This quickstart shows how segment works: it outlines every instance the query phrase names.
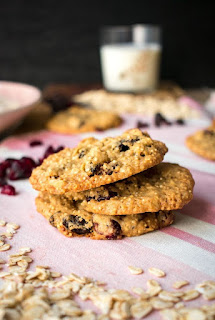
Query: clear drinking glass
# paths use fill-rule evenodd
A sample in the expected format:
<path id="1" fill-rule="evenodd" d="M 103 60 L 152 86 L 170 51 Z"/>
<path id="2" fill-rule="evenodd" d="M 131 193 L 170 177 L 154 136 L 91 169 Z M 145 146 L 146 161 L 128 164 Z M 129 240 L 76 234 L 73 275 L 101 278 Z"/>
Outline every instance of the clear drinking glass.
<path id="1" fill-rule="evenodd" d="M 125 26 L 111 26 L 103 27 L 100 31 L 100 50 L 101 68 L 104 87 L 110 91 L 139 93 L 153 90 L 157 87 L 159 79 L 159 72 L 161 52 L 161 30 L 158 26 L 138 24 L 137 25 Z"/>

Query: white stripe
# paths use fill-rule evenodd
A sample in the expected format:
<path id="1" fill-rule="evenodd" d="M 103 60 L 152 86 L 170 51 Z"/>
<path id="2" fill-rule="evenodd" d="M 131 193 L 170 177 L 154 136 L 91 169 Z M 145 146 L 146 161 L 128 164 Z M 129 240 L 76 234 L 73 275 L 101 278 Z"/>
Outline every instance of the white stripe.
<path id="1" fill-rule="evenodd" d="M 186 158 L 177 154 L 178 155 L 175 155 L 170 152 L 165 155 L 165 161 L 168 162 L 177 163 L 183 166 L 206 173 L 215 175 L 215 164 L 212 163 L 208 161 L 207 163 L 192 159 Z"/>
<path id="2" fill-rule="evenodd" d="M 168 256 L 206 274 L 215 277 L 215 254 L 204 250 L 189 243 L 185 241 L 159 231 L 157 232 L 149 233 L 142 236 L 137 237 L 133 238 L 134 241 L 167 256 Z"/>
<path id="3" fill-rule="evenodd" d="M 20 151 L 14 150 L 12 150 L 8 148 L 4 147 L 0 147 L 0 158 L 4 159 L 6 158 L 10 158 L 14 157 L 15 158 L 19 158 L 25 155 L 24 154 L 24 153 Z"/>
<path id="4" fill-rule="evenodd" d="M 165 141 L 166 146 L 167 145 L 169 152 L 180 153 L 183 155 L 187 155 L 188 156 L 193 155 L 190 151 L 189 149 L 184 146 L 179 144 L 175 144 Z"/>
<path id="5" fill-rule="evenodd" d="M 179 212 L 175 212 L 175 222 L 174 227 L 185 232 L 187 232 L 195 236 L 197 236 L 203 239 L 215 244 L 215 225 L 196 219 L 180 213 Z"/>

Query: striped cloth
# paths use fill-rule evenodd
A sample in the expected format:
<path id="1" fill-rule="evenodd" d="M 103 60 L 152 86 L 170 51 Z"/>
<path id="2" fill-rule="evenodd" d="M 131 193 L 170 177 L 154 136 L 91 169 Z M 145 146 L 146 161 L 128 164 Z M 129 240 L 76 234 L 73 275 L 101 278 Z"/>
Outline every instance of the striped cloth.
<path id="1" fill-rule="evenodd" d="M 203 280 L 215 279 L 215 163 L 200 158 L 187 149 L 184 143 L 186 136 L 194 132 L 200 128 L 209 125 L 206 119 L 191 122 L 185 126 L 175 126 L 156 128 L 152 125 L 148 130 L 153 139 L 161 140 L 167 144 L 169 151 L 164 160 L 174 162 L 189 168 L 195 180 L 194 199 L 180 211 L 176 212 L 175 224 L 160 231 L 153 232 L 142 236 L 115 241 L 95 241 L 85 238 L 66 238 L 48 224 L 41 215 L 37 213 L 34 204 L 34 200 L 36 193 L 31 187 L 28 181 L 24 180 L 13 182 L 19 194 L 14 197 L 0 195 L 0 218 L 17 223 L 22 226 L 11 242 L 12 246 L 11 253 L 15 252 L 19 247 L 29 246 L 33 249 L 32 256 L 34 260 L 32 267 L 38 264 L 43 265 L 50 265 L 54 270 L 67 274 L 72 272 L 106 282 L 112 288 L 130 289 L 135 286 L 146 288 L 146 280 L 154 277 L 146 270 L 150 267 L 157 267 L 165 271 L 167 276 L 159 280 L 164 289 L 171 289 L 173 282 L 182 279 L 189 280 L 191 285 L 185 288 L 192 288 Z M 122 127 L 92 134 L 85 134 L 69 136 L 56 134 L 45 131 L 17 137 L 11 137 L 2 142 L 0 146 L 0 158 L 13 157 L 19 157 L 25 155 L 37 158 L 41 156 L 48 145 L 74 147 L 82 138 L 93 135 L 98 138 L 113 135 L 118 135 L 126 129 L 135 127 L 138 120 L 146 121 L 139 116 L 133 115 L 124 115 L 125 121 Z M 129 265 L 141 267 L 145 272 L 140 275 L 131 275 L 128 269 Z M 44 142 L 43 146 L 29 148 L 29 141 L 34 139 L 38 139 Z M 187 305 L 200 306 L 201 298 L 188 303 Z M 159 315 L 153 314 L 148 319 L 160 319 Z M 0 257 L 5 258 L 8 253 L 4 252 Z"/>

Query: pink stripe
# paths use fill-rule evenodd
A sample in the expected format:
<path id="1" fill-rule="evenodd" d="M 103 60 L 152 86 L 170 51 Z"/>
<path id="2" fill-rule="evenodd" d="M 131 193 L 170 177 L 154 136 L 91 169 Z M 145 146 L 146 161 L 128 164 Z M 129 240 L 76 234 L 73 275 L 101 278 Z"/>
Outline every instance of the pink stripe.
<path id="1" fill-rule="evenodd" d="M 189 104 L 188 105 L 192 108 L 200 111 L 204 111 L 201 109 L 203 109 L 201 104 L 199 104 L 199 103 L 188 96 L 183 96 L 179 99 L 179 103 Z"/>
<path id="2" fill-rule="evenodd" d="M 202 199 L 194 198 L 189 205 L 185 206 L 180 212 L 184 214 L 199 220 L 215 225 L 215 206 L 211 205 L 212 204 L 207 203 Z"/>
<path id="3" fill-rule="evenodd" d="M 167 234 L 175 237 L 190 243 L 205 250 L 210 252 L 215 253 L 215 244 L 212 243 L 199 237 L 178 229 L 174 227 L 169 227 L 162 230 L 161 231 Z"/>

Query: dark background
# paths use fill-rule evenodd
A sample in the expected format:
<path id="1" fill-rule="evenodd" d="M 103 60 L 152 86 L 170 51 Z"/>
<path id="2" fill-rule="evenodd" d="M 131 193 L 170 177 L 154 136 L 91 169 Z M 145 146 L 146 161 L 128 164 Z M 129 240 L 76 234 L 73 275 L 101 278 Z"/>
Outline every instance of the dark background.
<path id="1" fill-rule="evenodd" d="M 40 86 L 41 88 L 50 83 L 56 82 L 97 83 L 101 81 L 98 47 L 98 30 L 101 25 L 113 25 L 141 23 L 151 23 L 160 24 L 163 29 L 163 52 L 161 72 L 162 79 L 172 79 L 184 87 L 215 87 L 215 2 L 211 0 L 207 1 L 169 0 L 156 1 L 150 0 L 131 1 L 127 2 L 118 0 L 100 1 L 81 1 L 39 0 L 8 0 L 0 2 L 0 79 L 26 82 Z"/>

